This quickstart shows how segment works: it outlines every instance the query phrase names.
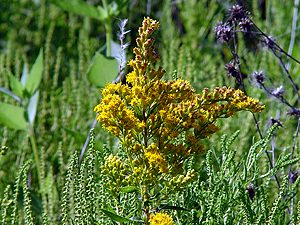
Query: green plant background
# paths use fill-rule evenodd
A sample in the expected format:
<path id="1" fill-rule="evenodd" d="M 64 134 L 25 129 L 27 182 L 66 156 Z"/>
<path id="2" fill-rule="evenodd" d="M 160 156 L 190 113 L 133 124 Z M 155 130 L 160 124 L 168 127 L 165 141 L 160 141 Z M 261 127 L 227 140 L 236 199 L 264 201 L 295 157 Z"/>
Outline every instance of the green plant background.
<path id="1" fill-rule="evenodd" d="M 106 30 L 101 21 L 65 11 L 46 0 L 1 0 L 0 7 L 0 86 L 10 90 L 10 74 L 20 80 L 26 64 L 30 69 L 38 56 L 40 49 L 44 51 L 44 70 L 39 88 L 40 92 L 34 127 L 37 147 L 41 161 L 41 186 L 38 181 L 35 160 L 28 133 L 0 125 L 0 144 L 9 148 L 5 156 L 0 156 L 0 195 L 2 206 L 7 205 L 7 215 L 1 213 L 0 218 L 3 223 L 10 224 L 12 210 L 9 206 L 17 205 L 15 223 L 22 224 L 29 221 L 31 216 L 35 224 L 56 224 L 62 217 L 69 221 L 86 223 L 113 224 L 103 210 L 115 210 L 107 192 L 101 185 L 106 180 L 100 173 L 100 167 L 104 155 L 111 151 L 118 152 L 118 142 L 97 124 L 94 133 L 95 145 L 86 153 L 84 163 L 79 171 L 77 164 L 77 160 L 95 117 L 94 106 L 100 102 L 100 90 L 89 81 L 87 74 L 94 55 L 97 51 L 105 54 Z M 187 213 L 175 210 L 171 212 L 177 224 L 213 224 L 258 223 L 283 224 L 288 222 L 281 196 L 285 189 L 280 193 L 272 177 L 254 179 L 257 195 L 252 203 L 244 190 L 253 177 L 268 173 L 270 168 L 265 154 L 256 159 L 255 166 L 245 174 L 244 167 L 249 156 L 249 150 L 259 139 L 251 113 L 241 112 L 232 118 L 219 122 L 220 131 L 205 142 L 207 154 L 198 157 L 189 165 L 197 168 L 201 176 L 199 182 L 177 196 L 171 196 L 167 203 L 194 209 Z M 225 44 L 218 43 L 213 30 L 218 21 L 227 20 L 229 7 L 236 1 L 224 1 L 186 0 L 180 1 L 175 5 L 174 1 L 136 1 L 130 0 L 122 7 L 117 17 L 121 19 L 128 18 L 129 23 L 127 29 L 132 30 L 125 38 L 130 44 L 126 59 L 134 57 L 132 51 L 138 28 L 144 16 L 149 16 L 160 21 L 160 29 L 155 35 L 155 45 L 161 59 L 156 66 L 162 66 L 167 72 L 166 78 L 171 79 L 174 72 L 180 77 L 189 80 L 199 94 L 204 87 L 227 86 L 235 87 L 235 82 L 226 75 L 224 67 L 233 57 Z M 254 22 L 268 35 L 272 35 L 283 49 L 287 50 L 290 44 L 294 5 L 293 1 L 264 0 L 243 1 L 243 5 L 250 11 Z M 284 85 L 286 99 L 297 108 L 298 101 L 278 61 L 267 48 L 247 37 L 239 36 L 238 44 L 243 74 L 250 74 L 254 71 L 264 70 L 268 74 L 270 84 L 274 87 Z M 259 99 L 267 107 L 258 117 L 262 131 L 265 135 L 271 126 L 269 122 L 271 117 L 280 119 L 284 126 L 274 131 L 276 147 L 276 161 L 280 162 L 279 155 L 285 156 L 290 154 L 298 119 L 286 115 L 288 108 L 252 85 L 249 80 L 245 79 L 246 88 L 249 96 Z M 282 185 L 292 192 L 291 184 L 286 181 L 288 166 L 279 166 L 277 173 Z M 297 85 L 300 77 L 299 64 L 291 61 L 291 75 Z M 299 29 L 297 29 L 292 56 L 300 60 L 299 41 Z M 124 204 L 118 209 L 120 215 L 129 216 L 134 205 Z M 118 19 L 112 19 L 113 41 L 118 42 Z M 0 102 L 16 105 L 20 105 L 17 101 L 1 93 Z M 238 129 L 240 131 L 234 142 L 226 147 L 223 135 L 227 135 L 227 141 Z M 294 213 L 291 221 L 297 221 L 297 205 L 300 199 L 298 194 L 294 198 Z M 130 202 L 134 194 L 124 194 L 121 202 Z M 91 5 L 102 5 L 101 0 L 85 1 Z M 30 189 L 26 191 L 26 177 L 30 174 Z M 14 199 L 17 181 L 20 188 L 18 197 Z M 88 193 L 93 193 L 93 199 L 79 188 L 84 186 Z M 293 155 L 299 156 L 298 141 Z M 299 162 L 294 162 L 293 167 L 295 171 L 299 167 Z M 72 182 L 72 177 L 78 177 L 76 183 Z M 28 160 L 33 160 L 30 167 L 27 166 Z M 31 209 L 26 208 L 26 204 L 31 204 Z M 90 205 L 95 198 L 95 206 Z M 270 150 L 270 144 L 264 148 Z M 236 171 L 239 176 L 233 176 Z"/>

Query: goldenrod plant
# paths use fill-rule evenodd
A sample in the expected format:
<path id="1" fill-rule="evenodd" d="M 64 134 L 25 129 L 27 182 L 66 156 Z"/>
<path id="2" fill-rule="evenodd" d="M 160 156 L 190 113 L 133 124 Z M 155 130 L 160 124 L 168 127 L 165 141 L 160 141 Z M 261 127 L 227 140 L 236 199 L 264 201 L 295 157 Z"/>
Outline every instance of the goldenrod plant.
<path id="1" fill-rule="evenodd" d="M 126 83 L 109 83 L 102 91 L 102 99 L 100 104 L 95 107 L 94 111 L 98 113 L 97 120 L 102 122 L 102 126 L 118 138 L 125 154 L 125 162 L 112 154 L 105 158 L 105 163 L 102 167 L 102 173 L 110 178 L 107 187 L 111 192 L 113 197 L 118 200 L 122 189 L 127 188 L 141 195 L 140 202 L 141 208 L 139 213 L 145 224 L 149 224 L 150 214 L 154 212 L 161 202 L 170 195 L 186 188 L 189 184 L 197 179 L 197 172 L 193 169 L 184 171 L 183 167 L 187 160 L 191 159 L 195 154 L 205 154 L 205 149 L 199 140 L 207 138 L 219 130 L 215 124 L 217 119 L 230 117 L 237 111 L 261 112 L 264 108 L 255 100 L 247 96 L 242 91 L 227 87 L 215 88 L 211 93 L 206 87 L 201 94 L 196 94 L 189 82 L 180 78 L 168 81 L 162 79 L 166 71 L 159 67 L 156 71 L 152 65 L 160 58 L 153 47 L 154 39 L 151 35 L 159 26 L 159 22 L 146 17 L 138 31 L 140 37 L 136 39 L 137 47 L 133 49 L 135 56 L 135 60 L 130 60 L 128 64 L 134 69 L 126 75 Z"/>

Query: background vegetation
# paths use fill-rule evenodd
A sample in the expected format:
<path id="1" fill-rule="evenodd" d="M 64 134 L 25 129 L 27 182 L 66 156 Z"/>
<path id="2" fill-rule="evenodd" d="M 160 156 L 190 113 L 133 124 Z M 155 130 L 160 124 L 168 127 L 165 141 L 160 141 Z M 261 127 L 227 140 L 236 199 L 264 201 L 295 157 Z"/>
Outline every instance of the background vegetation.
<path id="1" fill-rule="evenodd" d="M 133 57 L 132 51 L 138 28 L 145 15 L 160 21 L 160 29 L 155 35 L 155 45 L 161 59 L 156 66 L 162 66 L 167 72 L 167 78 L 172 79 L 172 73 L 189 81 L 199 94 L 204 87 L 227 86 L 239 88 L 233 78 L 228 76 L 224 67 L 234 58 L 225 43 L 219 43 L 213 29 L 219 21 L 227 21 L 230 7 L 235 4 L 241 4 L 251 13 L 250 17 L 263 32 L 274 39 L 278 45 L 296 59 L 300 59 L 299 42 L 298 10 L 293 1 L 264 0 L 242 1 L 195 0 L 171 1 L 137 1 L 133 0 L 108 2 L 115 10 L 109 20 L 100 20 L 65 10 L 54 1 L 38 0 L 2 0 L 0 4 L 0 86 L 13 91 L 12 76 L 19 80 L 33 68 L 43 48 L 43 66 L 38 95 L 36 114 L 28 127 L 21 129 L 14 129 L 1 123 L 0 136 L 3 153 L 0 157 L 0 172 L 1 224 L 43 223 L 48 224 L 72 223 L 113 224 L 108 212 L 116 212 L 115 204 L 104 186 L 105 178 L 101 173 L 102 158 L 110 152 L 118 153 L 118 142 L 99 126 L 95 127 L 92 144 L 86 152 L 81 167 L 76 166 L 87 136 L 95 118 L 94 107 L 101 101 L 99 87 L 88 80 L 88 72 L 96 52 L 107 55 L 106 47 L 110 25 L 113 42 L 118 43 L 119 19 L 128 18 L 127 30 L 131 30 L 124 41 L 130 43 L 126 56 L 127 60 Z M 299 149 L 297 136 L 298 118 L 287 114 L 291 107 L 255 86 L 252 75 L 254 71 L 263 71 L 267 88 L 271 92 L 282 85 L 284 98 L 295 108 L 299 108 L 299 100 L 282 66 L 286 67 L 295 84 L 299 86 L 300 70 L 299 64 L 282 54 L 283 65 L 268 46 L 246 35 L 238 34 L 236 47 L 240 60 L 241 72 L 245 75 L 244 84 L 249 96 L 259 99 L 267 107 L 257 118 L 264 140 L 260 138 L 251 113 L 242 112 L 229 119 L 219 122 L 220 131 L 205 142 L 207 153 L 194 159 L 188 164 L 199 171 L 200 178 L 186 190 L 165 200 L 167 205 L 186 207 L 187 211 L 183 211 L 178 208 L 165 207 L 178 224 L 230 224 L 249 223 L 277 224 L 300 223 L 300 201 L 296 178 L 290 182 L 289 170 L 297 179 Z M 134 205 L 127 204 L 135 195 L 126 193 L 121 197 L 117 214 L 127 218 L 135 217 Z M 23 103 L 0 92 L 0 102 L 21 107 L 33 95 L 25 94 Z M 273 123 L 271 118 L 278 120 L 282 126 L 267 133 Z M 92 6 L 103 6 L 104 0 L 85 1 Z M 264 152 L 268 150 L 273 158 L 272 168 Z M 280 188 L 273 177 L 276 173 Z M 255 193 L 254 197 L 249 196 L 251 191 Z"/>

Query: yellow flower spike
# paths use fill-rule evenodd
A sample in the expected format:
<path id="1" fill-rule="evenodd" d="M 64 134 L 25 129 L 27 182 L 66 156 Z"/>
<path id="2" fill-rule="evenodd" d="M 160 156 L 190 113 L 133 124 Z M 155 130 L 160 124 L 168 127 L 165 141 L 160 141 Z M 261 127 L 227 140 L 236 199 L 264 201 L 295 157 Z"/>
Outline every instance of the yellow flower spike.
<path id="1" fill-rule="evenodd" d="M 153 46 L 154 40 L 151 36 L 154 31 L 159 27 L 159 22 L 156 21 L 148 18 L 147 19 L 145 18 L 143 22 L 143 26 L 139 28 L 139 32 L 140 38 L 137 38 L 136 41 L 138 48 L 134 48 L 133 52 L 136 56 L 134 60 L 131 60 L 128 64 L 133 67 L 134 70 L 137 74 L 142 75 L 147 71 L 150 65 L 159 59 L 159 57 L 156 53 Z"/>
<path id="2" fill-rule="evenodd" d="M 144 18 L 143 22 L 142 23 L 142 27 L 139 28 L 139 33 L 140 37 L 145 37 L 143 38 L 148 39 L 159 26 L 159 22 L 155 20 L 153 20 L 148 17 L 149 18 Z"/>

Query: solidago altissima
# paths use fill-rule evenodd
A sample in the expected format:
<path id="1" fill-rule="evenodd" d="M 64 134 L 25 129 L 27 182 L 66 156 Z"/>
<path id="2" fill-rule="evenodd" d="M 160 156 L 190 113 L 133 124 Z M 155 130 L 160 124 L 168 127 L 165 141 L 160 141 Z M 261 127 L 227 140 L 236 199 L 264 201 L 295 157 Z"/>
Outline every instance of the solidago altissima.
<path id="1" fill-rule="evenodd" d="M 101 125 L 119 139 L 127 157 L 124 161 L 113 155 L 107 156 L 101 171 L 110 178 L 108 185 L 113 196 L 117 198 L 122 187 L 133 187 L 142 196 L 138 201 L 142 203 L 140 215 L 147 225 L 149 222 L 151 211 L 159 204 L 160 200 L 172 193 L 182 190 L 190 183 L 197 179 L 197 172 L 193 170 L 184 171 L 183 166 L 185 162 L 195 154 L 204 154 L 205 150 L 200 140 L 208 137 L 219 130 L 215 124 L 217 119 L 231 117 L 236 111 L 248 111 L 255 113 L 263 110 L 264 106 L 259 105 L 258 101 L 246 96 L 242 91 L 224 87 L 210 91 L 205 87 L 201 94 L 196 94 L 190 83 L 184 79 L 180 79 L 167 81 L 162 79 L 166 71 L 159 67 L 156 71 L 152 68 L 154 63 L 160 58 L 153 47 L 154 40 L 151 36 L 159 26 L 159 22 L 146 17 L 139 29 L 139 36 L 136 40 L 137 46 L 134 50 L 135 58 L 128 63 L 134 70 L 126 75 L 126 83 L 109 83 L 102 91 L 102 102 L 93 109 L 98 113 L 97 120 L 103 124 Z M 156 201 L 148 201 L 159 192 L 160 194 Z"/>

